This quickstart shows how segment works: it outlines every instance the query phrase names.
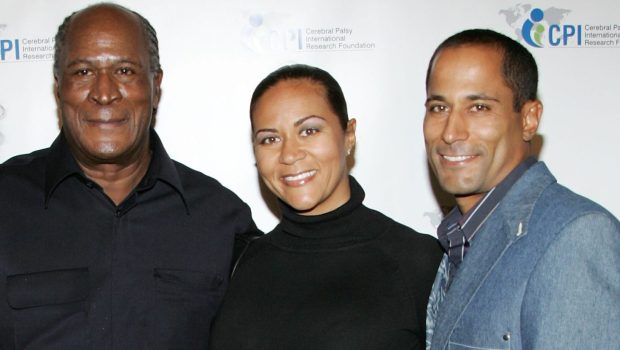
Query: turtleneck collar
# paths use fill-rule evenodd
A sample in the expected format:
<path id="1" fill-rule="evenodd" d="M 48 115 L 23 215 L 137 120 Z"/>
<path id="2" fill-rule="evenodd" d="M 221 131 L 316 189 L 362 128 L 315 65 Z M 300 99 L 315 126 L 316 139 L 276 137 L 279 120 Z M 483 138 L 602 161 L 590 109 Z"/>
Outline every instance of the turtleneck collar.
<path id="1" fill-rule="evenodd" d="M 340 249 L 366 241 L 375 237 L 381 232 L 365 227 L 373 212 L 362 204 L 365 194 L 361 186 L 353 177 L 349 175 L 349 181 L 351 196 L 347 202 L 335 210 L 321 215 L 309 216 L 301 215 L 291 207 L 280 201 L 280 205 L 283 217 L 280 223 L 269 236 L 273 244 L 287 249 L 316 250 L 323 250 Z"/>

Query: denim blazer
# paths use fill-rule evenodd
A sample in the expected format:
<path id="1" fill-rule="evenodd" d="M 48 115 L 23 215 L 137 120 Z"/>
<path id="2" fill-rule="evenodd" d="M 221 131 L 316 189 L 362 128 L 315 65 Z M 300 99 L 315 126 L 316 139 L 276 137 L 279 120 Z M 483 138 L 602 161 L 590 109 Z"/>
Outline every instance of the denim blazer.
<path id="1" fill-rule="evenodd" d="M 467 255 L 450 283 L 447 292 L 447 256 L 444 257 L 434 283 L 428 307 L 427 324 L 427 349 L 620 349 L 620 224 L 613 215 L 598 205 L 558 184 L 543 162 L 538 162 L 529 169 L 513 186 L 496 210 L 478 232 Z"/>

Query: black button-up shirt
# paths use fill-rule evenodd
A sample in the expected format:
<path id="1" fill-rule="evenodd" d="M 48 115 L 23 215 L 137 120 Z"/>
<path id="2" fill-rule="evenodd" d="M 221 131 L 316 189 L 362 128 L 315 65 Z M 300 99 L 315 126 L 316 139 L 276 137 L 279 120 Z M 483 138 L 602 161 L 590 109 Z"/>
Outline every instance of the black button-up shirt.
<path id="1" fill-rule="evenodd" d="M 209 327 L 227 286 L 235 236 L 257 233 L 249 209 L 240 199 L 213 179 L 170 159 L 156 133 L 151 131 L 152 159 L 145 177 L 132 193 L 117 207 L 96 183 L 84 176 L 72 155 L 62 132 L 50 148 L 13 158 L 0 166 L 0 349 L 205 349 L 208 343 Z"/>

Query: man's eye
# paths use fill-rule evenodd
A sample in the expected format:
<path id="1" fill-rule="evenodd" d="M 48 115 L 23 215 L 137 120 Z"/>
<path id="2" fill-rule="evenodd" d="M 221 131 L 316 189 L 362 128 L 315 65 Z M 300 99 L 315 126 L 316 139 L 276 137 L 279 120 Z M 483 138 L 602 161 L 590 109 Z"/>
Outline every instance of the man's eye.
<path id="1" fill-rule="evenodd" d="M 476 112 L 483 111 L 488 111 L 490 109 L 487 105 L 483 104 L 476 104 L 472 107 L 473 111 L 478 111 Z"/>
<path id="2" fill-rule="evenodd" d="M 75 71 L 75 75 L 82 76 L 84 76 L 89 75 L 90 71 L 87 69 L 79 69 Z"/>
<path id="3" fill-rule="evenodd" d="M 118 72 L 119 73 L 123 75 L 128 75 L 133 74 L 133 70 L 127 67 L 123 67 L 119 69 Z"/>
<path id="4" fill-rule="evenodd" d="M 447 110 L 447 106 L 443 105 L 432 105 L 430 106 L 429 107 L 429 111 L 435 113 L 439 113 L 444 112 Z"/>

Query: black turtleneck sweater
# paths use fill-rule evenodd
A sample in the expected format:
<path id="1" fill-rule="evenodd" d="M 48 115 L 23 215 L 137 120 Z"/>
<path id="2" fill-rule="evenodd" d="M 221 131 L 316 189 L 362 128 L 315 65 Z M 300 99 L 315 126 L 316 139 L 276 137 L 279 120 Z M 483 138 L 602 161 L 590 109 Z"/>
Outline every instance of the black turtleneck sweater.
<path id="1" fill-rule="evenodd" d="M 339 349 L 424 349 L 426 304 L 442 252 L 434 237 L 418 233 L 363 205 L 364 191 L 351 176 L 351 198 L 347 203 L 332 212 L 316 216 L 302 216 L 286 205 L 282 205 L 283 217 L 281 223 L 270 233 L 252 242 L 236 269 L 218 316 L 212 327 L 211 350 L 232 349 Z"/>

